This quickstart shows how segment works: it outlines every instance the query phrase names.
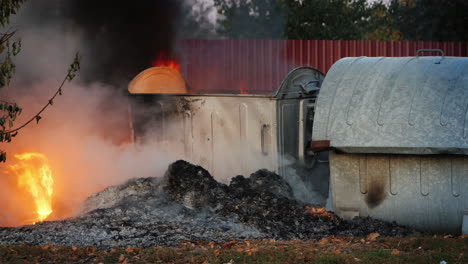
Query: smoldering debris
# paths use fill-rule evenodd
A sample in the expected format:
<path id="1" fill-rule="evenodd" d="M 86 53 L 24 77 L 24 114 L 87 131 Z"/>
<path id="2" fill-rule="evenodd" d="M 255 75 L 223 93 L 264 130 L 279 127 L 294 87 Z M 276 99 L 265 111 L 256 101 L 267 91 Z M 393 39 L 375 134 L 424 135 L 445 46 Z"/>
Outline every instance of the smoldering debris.
<path id="1" fill-rule="evenodd" d="M 163 178 L 144 178 L 132 180 L 122 185 L 108 188 L 88 198 L 84 204 L 84 214 L 78 217 L 61 221 L 45 222 L 17 228 L 0 228 L 0 244 L 14 244 L 25 243 L 37 245 L 51 244 L 81 246 L 93 246 L 101 248 L 124 247 L 174 246 L 183 241 L 223 241 L 235 239 L 257 239 L 261 238 L 314 240 L 333 235 L 364 236 L 376 232 L 383 236 L 397 236 L 414 235 L 414 231 L 396 224 L 369 218 L 356 218 L 351 221 L 344 220 L 330 213 L 326 216 L 310 213 L 308 205 L 294 199 L 291 187 L 278 175 L 266 170 L 259 170 L 248 177 L 240 176 L 234 177 L 229 185 L 219 183 L 203 168 L 184 161 L 178 161 L 170 165 Z"/>

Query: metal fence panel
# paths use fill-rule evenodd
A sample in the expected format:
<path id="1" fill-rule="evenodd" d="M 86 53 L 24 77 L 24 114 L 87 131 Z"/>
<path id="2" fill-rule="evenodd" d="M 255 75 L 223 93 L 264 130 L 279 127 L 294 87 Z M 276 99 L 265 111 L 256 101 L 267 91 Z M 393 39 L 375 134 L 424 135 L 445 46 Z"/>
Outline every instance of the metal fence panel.
<path id="1" fill-rule="evenodd" d="M 178 52 L 182 65 L 182 72 L 190 89 L 200 92 L 217 93 L 271 93 L 277 89 L 288 72 L 299 66 L 311 66 L 326 74 L 333 63 L 344 57 L 356 57 L 360 56 L 377 57 L 381 56 L 390 57 L 396 57 L 415 56 L 418 49 L 443 49 L 446 56 L 455 56 L 466 57 L 468 53 L 468 42 L 458 42 L 384 41 L 302 40 L 239 39 L 235 40 L 208 40 L 190 39 L 180 41 Z"/>

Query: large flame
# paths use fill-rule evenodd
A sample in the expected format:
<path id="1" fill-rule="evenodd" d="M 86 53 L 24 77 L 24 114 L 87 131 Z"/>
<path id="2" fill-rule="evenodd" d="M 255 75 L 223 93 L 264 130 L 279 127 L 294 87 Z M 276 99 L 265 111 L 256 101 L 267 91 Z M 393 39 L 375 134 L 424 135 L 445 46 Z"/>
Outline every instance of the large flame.
<path id="1" fill-rule="evenodd" d="M 53 212 L 52 207 L 52 198 L 54 191 L 53 187 L 54 182 L 51 170 L 46 156 L 40 153 L 23 153 L 15 156 L 19 161 L 18 163 L 10 166 L 11 170 L 18 176 L 18 187 L 26 189 L 31 194 L 35 204 L 37 217 L 33 223 L 43 221 Z"/>
<path id="2" fill-rule="evenodd" d="M 154 62 L 153 60 L 153 66 L 164 66 L 175 70 L 179 72 L 180 72 L 181 68 L 181 65 L 175 60 L 171 58 L 167 55 L 163 53 L 162 52 Z"/>

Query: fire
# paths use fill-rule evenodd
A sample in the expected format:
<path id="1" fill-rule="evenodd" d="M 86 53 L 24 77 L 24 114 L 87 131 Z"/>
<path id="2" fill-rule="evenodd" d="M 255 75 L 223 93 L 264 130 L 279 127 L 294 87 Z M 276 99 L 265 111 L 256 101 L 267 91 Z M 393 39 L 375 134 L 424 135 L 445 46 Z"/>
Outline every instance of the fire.
<path id="1" fill-rule="evenodd" d="M 306 206 L 306 212 L 315 216 L 320 217 L 326 217 L 330 220 L 332 221 L 335 220 L 335 216 L 331 213 L 326 211 L 326 208 L 322 207 L 318 207 Z"/>
<path id="2" fill-rule="evenodd" d="M 18 176 L 17 181 L 18 187 L 26 189 L 32 196 L 36 209 L 37 218 L 32 223 L 43 221 L 53 212 L 52 207 L 52 198 L 54 191 L 53 187 L 54 182 L 51 170 L 46 156 L 40 153 L 32 153 L 26 153 L 15 155 L 15 158 L 19 160 L 18 164 L 10 165 L 10 169 Z"/>
<path id="3" fill-rule="evenodd" d="M 170 57 L 163 53 L 161 53 L 158 57 L 153 63 L 153 66 L 164 66 L 175 70 L 179 72 L 180 72 L 181 68 L 181 65 L 175 60 L 170 58 Z"/>
<path id="4" fill-rule="evenodd" d="M 246 85 L 245 85 L 244 81 L 241 80 L 239 84 L 239 93 L 244 95 L 246 94 L 250 94 L 247 91 Z"/>

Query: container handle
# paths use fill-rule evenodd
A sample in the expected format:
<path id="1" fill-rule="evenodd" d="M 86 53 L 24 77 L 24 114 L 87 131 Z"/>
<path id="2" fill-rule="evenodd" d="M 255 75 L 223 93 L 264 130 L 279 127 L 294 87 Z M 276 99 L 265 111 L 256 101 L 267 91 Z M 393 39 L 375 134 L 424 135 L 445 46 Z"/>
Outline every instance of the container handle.
<path id="1" fill-rule="evenodd" d="M 300 86 L 304 93 L 308 94 L 309 93 L 313 92 L 318 91 L 320 90 L 319 86 L 320 84 L 320 80 L 310 80 L 306 83 L 300 84 Z M 316 87 L 311 89 L 309 89 L 306 87 L 310 84 L 312 84 L 315 83 L 316 85 Z"/>
<path id="2" fill-rule="evenodd" d="M 439 61 L 434 64 L 440 64 L 441 62 L 445 57 L 444 51 L 441 49 L 418 49 L 416 53 L 416 57 L 418 58 L 420 57 L 420 53 L 425 52 L 439 52 L 441 54 L 441 58 L 440 61 Z"/>

